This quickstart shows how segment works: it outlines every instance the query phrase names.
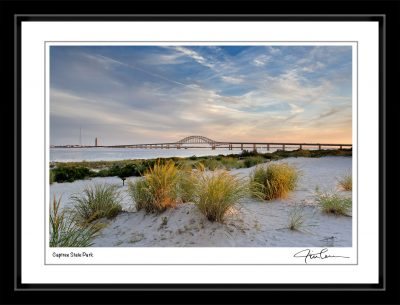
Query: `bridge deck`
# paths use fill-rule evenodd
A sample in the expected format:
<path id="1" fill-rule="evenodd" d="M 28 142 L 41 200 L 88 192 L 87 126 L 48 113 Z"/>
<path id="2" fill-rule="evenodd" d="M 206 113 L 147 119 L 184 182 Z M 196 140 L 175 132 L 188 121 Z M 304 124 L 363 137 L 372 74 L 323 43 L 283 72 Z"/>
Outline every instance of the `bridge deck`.
<path id="1" fill-rule="evenodd" d="M 268 151 L 271 148 L 281 148 L 284 150 L 288 147 L 297 147 L 301 149 L 304 147 L 318 147 L 320 150 L 324 147 L 337 147 L 341 149 L 346 148 L 351 148 L 353 144 L 327 143 L 301 143 L 279 142 L 222 142 L 200 143 L 182 143 L 175 142 L 171 143 L 157 143 L 135 144 L 114 145 L 84 146 L 51 146 L 57 148 L 91 148 L 95 147 L 104 148 L 126 148 L 149 149 L 159 148 L 166 149 L 196 148 L 204 148 L 209 147 L 213 149 L 222 148 L 227 148 L 231 150 L 234 148 L 238 148 L 242 149 L 249 148 L 255 149 L 260 148 L 267 148 Z M 203 146 L 199 146 L 195 144 L 203 144 Z"/>

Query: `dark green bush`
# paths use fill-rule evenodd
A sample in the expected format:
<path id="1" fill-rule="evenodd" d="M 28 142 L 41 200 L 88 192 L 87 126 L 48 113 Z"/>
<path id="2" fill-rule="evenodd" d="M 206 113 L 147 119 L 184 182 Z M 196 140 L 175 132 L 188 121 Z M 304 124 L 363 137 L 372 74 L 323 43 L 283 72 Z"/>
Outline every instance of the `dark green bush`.
<path id="1" fill-rule="evenodd" d="M 57 182 L 72 182 L 76 180 L 84 179 L 88 177 L 94 176 L 96 173 L 87 168 L 83 167 L 61 167 L 50 170 L 52 171 L 51 177 L 52 175 L 52 181 Z"/>

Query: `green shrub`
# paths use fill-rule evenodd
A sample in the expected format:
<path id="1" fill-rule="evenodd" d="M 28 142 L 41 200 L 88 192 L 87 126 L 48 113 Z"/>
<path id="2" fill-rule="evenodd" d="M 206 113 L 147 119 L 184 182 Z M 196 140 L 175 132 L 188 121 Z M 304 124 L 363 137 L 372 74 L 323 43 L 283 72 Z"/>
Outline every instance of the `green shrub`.
<path id="1" fill-rule="evenodd" d="M 53 175 L 53 181 L 56 182 L 72 182 L 76 180 L 80 180 L 89 177 L 93 176 L 94 172 L 84 167 L 57 167 L 59 168 L 55 168 L 50 171 L 51 175 Z"/>
<path id="2" fill-rule="evenodd" d="M 260 154 L 255 150 L 250 151 L 246 150 L 243 150 L 240 155 L 240 157 L 245 157 L 256 156 Z"/>
<path id="3" fill-rule="evenodd" d="M 55 177 L 55 172 L 52 170 L 50 170 L 49 173 L 49 180 L 50 184 L 54 184 L 52 183 L 56 182 Z"/>
<path id="4" fill-rule="evenodd" d="M 180 177 L 178 169 L 173 161 L 169 161 L 164 164 L 160 162 L 156 163 L 153 167 L 146 171 L 144 175 L 144 179 L 140 179 L 134 182 L 128 182 L 128 192 L 135 203 L 137 210 L 143 209 L 147 212 L 161 212 L 168 208 L 177 205 L 178 192 Z"/>
<path id="5" fill-rule="evenodd" d="M 254 169 L 250 176 L 250 187 L 253 194 L 262 193 L 265 200 L 270 200 L 278 198 L 283 198 L 287 197 L 288 193 L 294 190 L 297 184 L 298 178 L 298 171 L 292 166 L 286 163 L 278 164 L 270 164 L 267 166 L 259 166 Z"/>
<path id="6" fill-rule="evenodd" d="M 57 201 L 54 196 L 52 208 L 50 206 L 50 214 L 49 218 L 50 230 L 50 247 L 88 247 L 92 245 L 93 238 L 97 236 L 99 231 L 102 227 L 95 224 L 89 224 L 86 226 L 80 227 L 82 226 L 77 225 L 76 220 L 70 215 L 64 212 L 60 212 L 59 209 L 61 198 Z"/>
<path id="7" fill-rule="evenodd" d="M 318 205 L 319 205 L 323 212 L 332 214 L 349 216 L 349 212 L 351 211 L 352 205 L 352 201 L 351 197 L 346 197 L 339 194 L 335 192 L 330 193 L 326 192 L 316 192 L 316 201 Z"/>
<path id="8" fill-rule="evenodd" d="M 74 205 L 71 210 L 71 213 L 78 219 L 80 223 L 89 223 L 97 219 L 105 217 L 110 218 L 114 217 L 122 210 L 120 193 L 118 191 L 116 185 L 102 184 L 104 185 L 95 184 L 97 185 L 87 187 L 83 190 L 83 194 L 76 194 L 71 196 L 71 200 L 73 201 Z"/>
<path id="9" fill-rule="evenodd" d="M 236 175 L 232 175 L 225 171 L 218 171 L 211 173 L 201 172 L 200 170 L 195 192 L 194 201 L 201 213 L 202 213 L 206 216 L 208 220 L 213 221 L 223 222 L 226 212 L 232 207 L 248 193 L 248 188 L 246 183 Z"/>
<path id="10" fill-rule="evenodd" d="M 254 156 L 252 157 L 247 157 L 244 161 L 244 166 L 247 168 L 257 165 L 266 161 L 263 157 L 259 156 Z"/>
<path id="11" fill-rule="evenodd" d="M 352 191 L 352 175 L 350 174 L 346 174 L 346 175 L 342 177 L 339 181 L 339 185 L 343 190 L 348 191 Z"/>

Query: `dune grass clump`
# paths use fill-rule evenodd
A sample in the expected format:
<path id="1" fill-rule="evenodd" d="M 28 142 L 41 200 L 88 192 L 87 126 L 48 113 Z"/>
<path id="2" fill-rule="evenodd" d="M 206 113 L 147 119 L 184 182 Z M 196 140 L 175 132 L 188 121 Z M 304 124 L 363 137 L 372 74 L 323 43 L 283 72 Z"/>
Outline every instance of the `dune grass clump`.
<path id="1" fill-rule="evenodd" d="M 352 191 L 352 175 L 350 174 L 346 174 L 346 175 L 342 177 L 339 181 L 339 185 L 343 190 L 348 191 Z"/>
<path id="2" fill-rule="evenodd" d="M 178 196 L 180 200 L 184 203 L 188 202 L 192 202 L 194 200 L 195 188 L 196 188 L 197 176 L 195 172 L 190 168 L 191 169 L 180 169 L 179 176 L 179 181 L 177 186 L 178 188 Z"/>
<path id="3" fill-rule="evenodd" d="M 212 173 L 200 172 L 196 186 L 194 201 L 201 213 L 202 213 L 211 221 L 223 222 L 226 212 L 248 194 L 248 189 L 247 184 L 240 178 L 236 175 L 232 175 L 222 169 L 221 171 L 216 171 Z"/>
<path id="4" fill-rule="evenodd" d="M 59 209 L 61 198 L 57 199 L 54 197 L 52 206 L 50 208 L 49 225 L 50 223 L 50 247 L 88 247 L 92 245 L 92 240 L 97 236 L 99 231 L 102 227 L 93 224 L 89 224 L 85 226 L 79 226 L 73 216 L 66 213 L 64 211 L 60 212 Z"/>
<path id="5" fill-rule="evenodd" d="M 289 214 L 289 222 L 288 227 L 290 230 L 297 231 L 303 226 L 304 222 L 304 212 L 303 207 L 295 205 L 290 211 Z"/>
<path id="6" fill-rule="evenodd" d="M 179 169 L 172 160 L 171 160 L 163 164 L 158 162 L 144 173 L 144 178 L 133 182 L 128 182 L 128 192 L 136 205 L 136 209 L 139 210 L 144 209 L 147 213 L 156 212 L 161 212 L 177 204 L 180 176 Z"/>
<path id="7" fill-rule="evenodd" d="M 298 171 L 292 166 L 283 162 L 282 164 L 271 164 L 267 166 L 259 166 L 254 169 L 250 176 L 250 186 L 252 194 L 263 194 L 263 200 L 270 200 L 280 198 L 286 198 L 289 192 L 294 190 L 297 184 L 298 178 Z"/>
<path id="8" fill-rule="evenodd" d="M 343 196 L 335 192 L 330 193 L 326 192 L 316 192 L 316 201 L 319 206 L 323 212 L 331 214 L 348 216 L 351 211 L 352 205 L 352 201 L 351 197 Z"/>
<path id="9" fill-rule="evenodd" d="M 70 197 L 74 204 L 70 212 L 82 223 L 89 223 L 97 219 L 105 217 L 110 218 L 114 217 L 122 210 L 120 194 L 117 189 L 117 186 L 108 184 L 98 184 L 86 187 L 83 191 L 83 194 L 76 194 Z"/>

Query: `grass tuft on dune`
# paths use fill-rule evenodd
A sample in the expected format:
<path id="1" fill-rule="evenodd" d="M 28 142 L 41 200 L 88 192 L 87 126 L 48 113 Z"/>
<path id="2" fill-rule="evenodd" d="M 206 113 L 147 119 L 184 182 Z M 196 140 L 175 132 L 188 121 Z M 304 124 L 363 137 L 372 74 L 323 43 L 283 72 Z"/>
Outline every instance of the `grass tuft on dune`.
<path id="1" fill-rule="evenodd" d="M 99 231 L 102 227 L 96 224 L 88 224 L 84 226 L 80 226 L 73 215 L 69 214 L 65 211 L 60 212 L 59 209 L 61 198 L 61 196 L 57 201 L 54 195 L 53 203 L 50 207 L 50 214 L 49 218 L 50 230 L 50 247 L 88 247 L 93 245 L 92 240 L 97 236 Z"/>
<path id="2" fill-rule="evenodd" d="M 117 186 L 108 184 L 94 184 L 96 185 L 88 186 L 84 189 L 82 194 L 75 194 L 71 196 L 71 199 L 74 204 L 70 211 L 81 223 L 89 223 L 97 219 L 105 217 L 110 218 L 114 217 L 122 210 L 120 194 L 117 189 Z"/>
<path id="3" fill-rule="evenodd" d="M 165 163 L 158 162 L 151 168 L 146 171 L 143 178 L 134 182 L 128 182 L 128 191 L 136 206 L 137 211 L 143 209 L 148 213 L 155 212 L 161 212 L 170 207 L 174 207 L 178 201 L 178 193 L 180 178 L 179 170 L 173 161 L 170 160 Z"/>
<path id="4" fill-rule="evenodd" d="M 248 194 L 248 190 L 247 183 L 236 175 L 229 174 L 226 170 L 222 170 L 220 171 L 216 171 L 212 173 L 203 172 L 199 172 L 198 180 L 196 185 L 194 201 L 201 213 L 205 215 L 209 221 L 223 222 L 227 211 Z"/>
<path id="5" fill-rule="evenodd" d="M 250 186 L 252 193 L 263 194 L 263 200 L 271 200 L 279 198 L 285 198 L 288 196 L 289 192 L 294 190 L 297 184 L 299 174 L 297 170 L 292 166 L 283 162 L 282 164 L 272 164 L 265 166 L 257 166 L 250 175 Z"/>

